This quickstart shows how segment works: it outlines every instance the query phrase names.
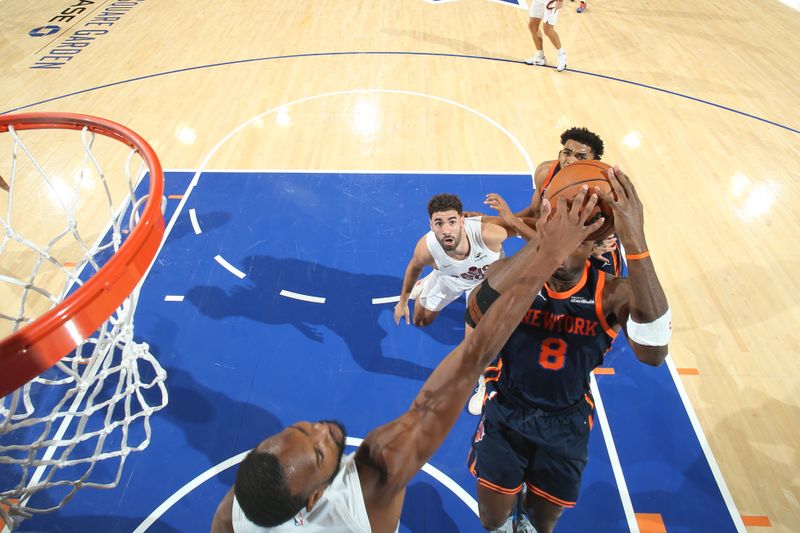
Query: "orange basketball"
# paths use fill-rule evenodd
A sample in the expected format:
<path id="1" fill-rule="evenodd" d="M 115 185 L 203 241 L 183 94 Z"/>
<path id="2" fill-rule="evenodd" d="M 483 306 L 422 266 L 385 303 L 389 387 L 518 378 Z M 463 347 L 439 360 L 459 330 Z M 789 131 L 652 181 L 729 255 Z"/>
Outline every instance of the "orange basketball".
<path id="1" fill-rule="evenodd" d="M 604 192 L 611 192 L 611 187 L 606 172 L 611 166 L 596 160 L 589 160 L 576 162 L 558 171 L 552 179 L 543 193 L 543 197 L 550 201 L 551 207 L 555 210 L 559 197 L 564 197 L 568 204 L 584 184 L 589 187 L 587 199 L 597 185 Z M 588 221 L 593 221 L 601 213 L 605 219 L 603 225 L 588 237 L 589 240 L 600 240 L 613 233 L 614 229 L 613 213 L 610 207 L 600 199 Z"/>

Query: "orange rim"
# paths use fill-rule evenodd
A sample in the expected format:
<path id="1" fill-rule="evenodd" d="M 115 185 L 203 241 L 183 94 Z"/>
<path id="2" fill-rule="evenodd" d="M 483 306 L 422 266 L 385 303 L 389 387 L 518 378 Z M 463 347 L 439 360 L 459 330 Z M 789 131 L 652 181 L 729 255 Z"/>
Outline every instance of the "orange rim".
<path id="1" fill-rule="evenodd" d="M 55 364 L 93 334 L 134 289 L 150 266 L 157 252 L 164 234 L 164 221 L 160 205 L 163 194 L 163 170 L 155 152 L 143 138 L 128 128 L 109 120 L 80 114 L 60 113 L 28 113 L 12 115 L 0 115 L 0 133 L 6 133 L 11 125 L 17 131 L 40 129 L 65 129 L 80 130 L 86 127 L 89 131 L 120 141 L 137 151 L 147 164 L 151 176 L 147 201 L 138 224 L 119 249 L 95 275 L 59 304 L 29 324 L 0 341 L 0 397 L 7 395 Z"/>

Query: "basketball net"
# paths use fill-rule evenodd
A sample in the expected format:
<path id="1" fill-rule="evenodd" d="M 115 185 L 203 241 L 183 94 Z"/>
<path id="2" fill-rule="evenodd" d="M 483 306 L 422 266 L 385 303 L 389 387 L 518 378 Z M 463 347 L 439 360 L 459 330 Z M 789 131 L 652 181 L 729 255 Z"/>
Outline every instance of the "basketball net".
<path id="1" fill-rule="evenodd" d="M 117 255 L 122 255 L 138 226 L 160 226 L 163 235 L 162 172 L 151 148 L 140 138 L 122 126 L 91 117 L 49 114 L 37 118 L 35 127 L 11 121 L 2 140 L 12 157 L 0 165 L 0 189 L 0 215 L 0 339 L 0 362 L 14 357 L 28 365 L 29 358 L 51 357 L 53 361 L 38 365 L 22 383 L 4 383 L 10 371 L 0 371 L 0 420 L 0 523 L 12 530 L 32 514 L 58 510 L 83 487 L 112 488 L 119 483 L 127 455 L 147 448 L 151 439 L 150 415 L 167 405 L 166 374 L 145 343 L 134 337 L 134 317 L 143 275 L 148 268 L 159 244 L 149 245 L 145 259 L 139 249 L 137 278 L 106 311 L 98 311 L 92 299 L 78 312 L 66 305 L 84 296 L 90 280 L 101 277 L 103 297 L 123 282 L 103 278 L 104 268 Z M 39 350 L 28 331 L 51 324 L 61 332 L 58 345 L 47 337 Z M 64 143 L 54 143 L 54 136 L 75 147 L 68 158 L 53 155 Z M 137 198 L 136 187 L 149 170 L 150 193 Z M 82 316 L 102 314 L 91 319 L 100 326 L 87 332 Z M 68 170 L 54 170 L 64 161 L 70 162 Z M 157 216 L 146 206 L 156 202 Z M 52 117 L 70 118 L 69 125 Z"/>

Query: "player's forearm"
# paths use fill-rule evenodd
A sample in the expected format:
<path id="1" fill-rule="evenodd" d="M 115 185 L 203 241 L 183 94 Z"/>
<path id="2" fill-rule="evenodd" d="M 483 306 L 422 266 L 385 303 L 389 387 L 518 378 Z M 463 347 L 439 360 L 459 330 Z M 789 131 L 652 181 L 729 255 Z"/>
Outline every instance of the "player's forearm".
<path id="1" fill-rule="evenodd" d="M 408 266 L 405 273 L 400 297 L 401 301 L 407 301 L 423 269 L 423 267 L 417 265 L 412 261 Z"/>
<path id="2" fill-rule="evenodd" d="M 527 241 L 536 240 L 537 238 L 535 228 L 536 219 L 531 217 L 518 217 L 514 216 L 514 229 L 518 235 Z"/>
<path id="3" fill-rule="evenodd" d="M 651 257 L 648 255 L 646 241 L 642 240 L 630 246 L 631 252 L 626 246 L 626 254 L 628 258 L 628 282 L 630 286 L 629 304 L 629 319 L 625 325 L 628 339 L 638 360 L 648 365 L 659 366 L 665 359 L 668 354 L 668 344 L 671 333 L 671 317 L 667 299 L 656 273 Z"/>
<path id="4" fill-rule="evenodd" d="M 474 363 L 479 373 L 487 366 L 500 350 L 520 322 L 546 281 L 561 262 L 563 258 L 549 254 L 544 251 L 538 250 L 531 254 L 525 254 L 520 258 L 528 260 L 516 262 L 509 261 L 508 268 L 494 281 L 489 282 L 492 287 L 500 293 L 500 297 L 492 304 L 475 329 L 466 340 L 466 350 L 474 359 Z M 526 248 L 535 249 L 535 243 L 529 243 Z M 521 251 L 511 259 L 516 259 L 524 252 Z"/>
<path id="5" fill-rule="evenodd" d="M 666 296 L 656 273 L 652 259 L 649 254 L 646 240 L 642 232 L 638 235 L 621 237 L 626 254 L 628 270 L 628 277 L 631 289 L 631 293 L 629 303 L 630 315 L 633 320 L 640 323 L 651 322 L 664 315 L 668 308 L 668 304 Z"/>

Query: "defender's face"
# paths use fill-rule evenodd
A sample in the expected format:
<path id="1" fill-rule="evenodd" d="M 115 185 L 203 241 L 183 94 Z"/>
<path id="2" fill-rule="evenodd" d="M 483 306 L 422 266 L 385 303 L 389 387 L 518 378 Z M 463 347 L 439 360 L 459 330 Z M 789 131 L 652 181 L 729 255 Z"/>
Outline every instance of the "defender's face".
<path id="1" fill-rule="evenodd" d="M 346 431 L 341 423 L 333 421 L 308 422 L 304 421 L 293 424 L 281 432 L 261 442 L 258 447 L 260 451 L 268 451 L 276 455 L 283 466 L 286 473 L 288 485 L 293 494 L 308 494 L 321 487 L 329 485 L 339 470 L 344 448 Z"/>
<path id="2" fill-rule="evenodd" d="M 567 140 L 559 154 L 559 163 L 562 169 L 577 161 L 591 160 L 595 160 L 595 155 L 591 147 L 573 140 Z"/>
<path id="3" fill-rule="evenodd" d="M 455 209 L 442 212 L 436 212 L 432 214 L 430 222 L 431 229 L 434 233 L 437 240 L 446 252 L 454 251 L 460 243 L 462 237 L 463 223 L 463 216 L 459 215 Z"/>

